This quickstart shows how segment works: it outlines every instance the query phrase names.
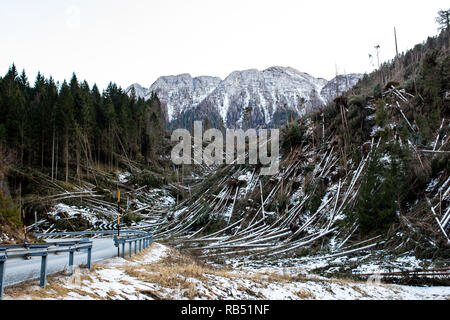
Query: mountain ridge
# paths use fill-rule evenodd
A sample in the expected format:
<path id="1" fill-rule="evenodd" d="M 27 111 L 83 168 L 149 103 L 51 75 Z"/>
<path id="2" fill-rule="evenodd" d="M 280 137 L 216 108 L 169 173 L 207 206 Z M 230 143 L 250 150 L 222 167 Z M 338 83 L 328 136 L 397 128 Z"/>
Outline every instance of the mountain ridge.
<path id="1" fill-rule="evenodd" d="M 335 98 L 338 93 L 344 92 L 352 87 L 362 78 L 362 74 L 341 75 L 328 81 L 322 78 L 318 78 L 290 67 L 273 66 L 261 71 L 254 69 L 250 69 L 232 72 L 223 80 L 217 77 L 207 76 L 192 77 L 189 73 L 159 77 L 147 90 L 138 84 L 134 84 L 127 88 L 126 92 L 130 94 L 133 87 L 138 98 L 149 99 L 152 93 L 156 93 L 162 103 L 168 123 L 175 123 L 185 127 L 193 120 L 201 120 L 200 116 L 216 119 L 216 125 L 221 121 L 226 128 L 250 126 L 263 127 L 273 126 L 277 123 L 284 122 L 290 114 L 297 117 L 328 103 Z M 244 114 L 246 109 L 248 115 Z"/>

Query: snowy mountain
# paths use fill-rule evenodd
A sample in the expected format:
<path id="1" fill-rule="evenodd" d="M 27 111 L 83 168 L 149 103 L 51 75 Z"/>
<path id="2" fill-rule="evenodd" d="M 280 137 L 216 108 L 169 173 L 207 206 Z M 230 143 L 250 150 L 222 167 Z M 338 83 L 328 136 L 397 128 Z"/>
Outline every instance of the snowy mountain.
<path id="1" fill-rule="evenodd" d="M 146 98 L 150 98 L 152 92 L 156 93 L 165 108 L 167 118 L 169 122 L 177 118 L 181 112 L 189 110 L 196 107 L 200 103 L 218 86 L 222 79 L 216 77 L 204 76 L 192 78 L 190 74 L 182 74 L 175 76 L 165 76 L 158 78 L 156 82 L 151 85 L 147 92 Z"/>
<path id="2" fill-rule="evenodd" d="M 227 128 L 242 127 L 264 127 L 273 126 L 285 122 L 288 114 L 299 116 L 325 104 L 336 96 L 336 78 L 330 81 L 320 78 L 316 78 L 293 68 L 276 66 L 260 71 L 253 69 L 233 72 L 223 80 L 219 78 L 205 76 L 193 78 L 188 74 L 161 77 L 146 90 L 137 84 L 132 85 L 127 89 L 127 93 L 134 89 L 138 97 L 150 98 L 152 92 L 156 93 L 165 108 L 167 118 L 169 123 L 177 122 L 180 127 L 192 121 L 208 117 L 216 125 L 221 121 Z M 346 87 L 351 89 L 363 75 L 353 74 L 351 75 L 338 77 L 339 92 L 343 92 Z M 248 110 L 248 116 L 244 119 L 244 110 Z"/>
<path id="3" fill-rule="evenodd" d="M 145 98 L 149 92 L 149 90 L 136 83 L 134 84 L 133 84 L 126 89 L 126 92 L 130 97 L 133 89 L 137 98 Z"/>
<path id="4" fill-rule="evenodd" d="M 298 115 L 303 114 L 307 110 L 319 106 L 325 102 L 318 94 L 328 82 L 323 79 L 317 79 L 307 74 L 291 68 L 273 67 L 263 71 L 253 70 L 237 71 L 232 73 L 199 105 L 199 109 L 216 110 L 219 114 L 226 127 L 242 127 L 243 111 L 250 106 L 251 110 L 250 123 L 254 126 L 267 126 L 276 121 L 276 112 L 281 110 L 285 111 L 290 110 Z"/>

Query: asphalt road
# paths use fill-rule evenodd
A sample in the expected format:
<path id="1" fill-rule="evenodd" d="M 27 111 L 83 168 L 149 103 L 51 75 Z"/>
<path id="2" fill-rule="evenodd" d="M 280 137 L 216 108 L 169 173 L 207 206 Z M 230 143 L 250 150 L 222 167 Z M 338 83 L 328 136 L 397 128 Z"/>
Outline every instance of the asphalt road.
<path id="1" fill-rule="evenodd" d="M 9 286 L 28 280 L 36 279 L 40 277 L 41 257 L 34 257 L 28 261 L 22 258 L 8 258 L 5 264 L 4 283 L 5 286 Z M 92 263 L 102 260 L 117 256 L 117 247 L 114 246 L 114 242 L 112 238 L 105 239 L 93 239 L 92 256 Z M 47 260 L 47 275 L 63 271 L 68 268 L 69 258 L 69 253 L 61 253 L 57 254 L 49 254 Z M 74 254 L 74 266 L 85 265 L 87 262 L 87 250 L 83 250 Z M 128 252 L 128 244 L 126 247 L 126 255 Z"/>

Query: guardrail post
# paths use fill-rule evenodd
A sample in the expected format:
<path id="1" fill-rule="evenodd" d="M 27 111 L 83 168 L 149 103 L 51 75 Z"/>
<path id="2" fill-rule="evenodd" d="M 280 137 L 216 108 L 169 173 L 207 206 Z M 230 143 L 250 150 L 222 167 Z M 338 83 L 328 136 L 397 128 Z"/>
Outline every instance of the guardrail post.
<path id="1" fill-rule="evenodd" d="M 46 283 L 47 263 L 47 253 L 43 253 L 41 259 L 41 263 L 40 280 L 40 285 L 41 287 L 45 287 Z"/>
<path id="2" fill-rule="evenodd" d="M 142 240 L 143 239 L 139 240 L 139 252 L 142 252 Z"/>
<path id="3" fill-rule="evenodd" d="M 122 245 L 122 258 L 125 258 L 125 242 L 123 242 Z M 120 244 L 119 245 L 120 247 Z"/>
<path id="4" fill-rule="evenodd" d="M 129 245 L 129 257 L 133 256 L 132 255 L 132 243 L 130 240 Z"/>
<path id="5" fill-rule="evenodd" d="M 134 243 L 134 254 L 137 254 L 137 240 L 135 240 Z"/>
<path id="6" fill-rule="evenodd" d="M 88 248 L 87 257 L 87 267 L 90 271 L 91 268 L 91 264 L 92 252 L 92 246 Z"/>
<path id="7" fill-rule="evenodd" d="M 92 241 L 89 240 L 89 238 L 84 238 L 79 241 L 79 244 L 90 244 L 88 245 L 90 246 L 86 247 L 87 251 L 87 267 L 90 271 L 91 267 L 92 253 Z M 117 245 L 118 245 L 116 237 L 114 240 Z"/>
<path id="8" fill-rule="evenodd" d="M 69 252 L 69 274 L 70 276 L 73 275 L 74 267 L 73 269 L 74 259 L 74 251 L 72 250 L 70 251 Z"/>
<path id="9" fill-rule="evenodd" d="M 0 300 L 2 300 L 3 296 L 4 287 L 3 283 L 4 279 L 4 265 L 6 261 L 7 257 L 6 256 L 6 249 L 0 248 Z"/>

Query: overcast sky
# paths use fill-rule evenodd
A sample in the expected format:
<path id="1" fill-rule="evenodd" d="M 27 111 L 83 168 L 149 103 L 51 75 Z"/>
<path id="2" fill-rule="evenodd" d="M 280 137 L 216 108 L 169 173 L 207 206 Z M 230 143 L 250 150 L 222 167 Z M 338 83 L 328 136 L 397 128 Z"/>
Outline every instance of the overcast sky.
<path id="1" fill-rule="evenodd" d="M 413 1 L 387 0 L 360 1 L 294 0 L 153 0 L 149 1 L 125 0 L 0 0 L 0 74 L 4 75 L 13 61 L 19 69 L 25 69 L 32 84 L 39 69 L 47 78 L 51 75 L 57 80 L 69 79 L 74 70 L 80 80 L 86 79 L 92 87 L 95 82 L 102 90 L 110 80 L 125 88 L 136 82 L 148 88 L 159 76 L 186 73 L 196 76 L 209 75 L 225 78 L 231 71 L 255 68 L 261 70 L 271 66 L 289 66 L 317 77 L 332 79 L 338 65 L 339 73 L 366 72 L 373 69 L 369 60 L 369 53 L 376 56 L 374 45 L 381 45 L 380 60 L 392 59 L 395 53 L 393 28 L 397 27 L 399 52 L 404 51 L 438 33 L 434 19 L 439 8 L 448 8 L 448 0 Z"/>

